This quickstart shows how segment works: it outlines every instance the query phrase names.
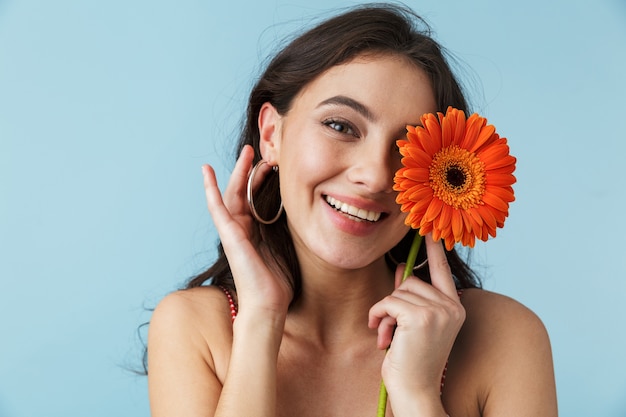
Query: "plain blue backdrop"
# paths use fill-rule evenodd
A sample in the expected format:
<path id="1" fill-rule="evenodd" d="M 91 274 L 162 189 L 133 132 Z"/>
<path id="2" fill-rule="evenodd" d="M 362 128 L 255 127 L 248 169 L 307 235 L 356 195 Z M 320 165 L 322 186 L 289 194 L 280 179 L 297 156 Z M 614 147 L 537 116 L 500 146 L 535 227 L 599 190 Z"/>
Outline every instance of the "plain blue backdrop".
<path id="1" fill-rule="evenodd" d="M 150 317 L 145 310 L 212 261 L 216 237 L 204 202 L 200 166 L 206 162 L 216 165 L 223 185 L 234 160 L 232 148 L 249 88 L 264 59 L 286 35 L 336 8 L 357 3 L 334 0 L 227 1 L 166 0 L 0 0 L 0 417 L 149 416 L 145 379 L 125 370 L 138 365 L 141 351 L 136 328 Z M 626 6 L 624 0 L 407 1 L 432 24 L 437 38 L 456 55 L 475 110 L 487 117 L 509 141 L 518 161 L 516 195 L 507 224 L 497 238 L 477 247 L 475 258 L 486 288 L 519 299 L 543 318 L 552 338 L 561 415 L 626 417 L 626 258 L 622 238 L 626 236 L 624 172 L 626 168 Z"/>

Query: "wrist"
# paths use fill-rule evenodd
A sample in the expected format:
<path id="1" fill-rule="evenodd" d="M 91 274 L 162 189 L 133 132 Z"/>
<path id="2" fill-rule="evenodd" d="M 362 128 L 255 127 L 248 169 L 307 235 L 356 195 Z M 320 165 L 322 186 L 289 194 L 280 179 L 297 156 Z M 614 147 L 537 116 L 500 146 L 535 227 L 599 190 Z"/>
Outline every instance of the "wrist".
<path id="1" fill-rule="evenodd" d="M 389 398 L 390 404 L 393 411 L 393 415 L 397 417 L 411 417 L 415 416 L 430 417 L 449 417 L 445 411 L 442 403 L 440 394 L 424 393 L 416 394 L 415 392 L 407 393 L 395 393 L 389 392 Z"/>
<path id="2" fill-rule="evenodd" d="M 255 346 L 255 350 L 266 348 L 278 350 L 284 331 L 286 315 L 269 312 L 245 310 L 238 313 L 233 323 L 233 341 L 236 346 L 240 341 L 242 345 Z"/>

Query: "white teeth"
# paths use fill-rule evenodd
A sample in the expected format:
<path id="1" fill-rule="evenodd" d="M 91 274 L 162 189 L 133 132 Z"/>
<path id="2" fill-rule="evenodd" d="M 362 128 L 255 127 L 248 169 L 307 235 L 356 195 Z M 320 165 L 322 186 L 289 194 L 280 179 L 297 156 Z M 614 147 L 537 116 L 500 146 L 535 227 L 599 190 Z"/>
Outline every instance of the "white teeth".
<path id="1" fill-rule="evenodd" d="M 342 202 L 330 196 L 326 196 L 326 200 L 330 205 L 339 210 L 354 217 L 355 219 L 360 220 L 365 220 L 373 222 L 378 221 L 382 213 L 370 211 L 352 206 Z"/>

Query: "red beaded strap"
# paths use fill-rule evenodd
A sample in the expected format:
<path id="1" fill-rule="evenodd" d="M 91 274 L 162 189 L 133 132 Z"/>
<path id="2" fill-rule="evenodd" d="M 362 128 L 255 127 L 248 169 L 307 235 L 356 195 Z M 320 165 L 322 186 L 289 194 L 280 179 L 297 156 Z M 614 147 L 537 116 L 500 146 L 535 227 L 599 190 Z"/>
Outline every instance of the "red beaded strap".
<path id="1" fill-rule="evenodd" d="M 440 388 L 440 395 L 442 395 L 447 371 L 448 366 L 448 362 L 446 360 L 446 364 L 444 367 L 441 379 Z"/>
<path id="2" fill-rule="evenodd" d="M 237 315 L 238 310 L 233 298 L 229 290 L 225 287 L 220 285 L 219 288 L 223 289 L 222 290 L 225 294 L 228 300 L 230 308 L 232 321 L 234 321 Z"/>

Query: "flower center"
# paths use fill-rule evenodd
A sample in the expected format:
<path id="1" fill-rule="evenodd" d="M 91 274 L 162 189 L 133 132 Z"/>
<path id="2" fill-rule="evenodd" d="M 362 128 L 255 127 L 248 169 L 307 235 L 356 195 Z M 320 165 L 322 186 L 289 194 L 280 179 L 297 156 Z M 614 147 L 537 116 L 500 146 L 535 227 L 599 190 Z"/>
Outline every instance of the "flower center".
<path id="1" fill-rule="evenodd" d="M 482 197 L 485 191 L 485 172 L 484 163 L 474 154 L 456 145 L 452 145 L 439 151 L 434 155 L 430 168 L 430 184 L 434 195 L 450 206 L 457 209 L 467 209 L 482 204 Z"/>
<path id="2" fill-rule="evenodd" d="M 446 173 L 446 179 L 448 183 L 451 187 L 461 187 L 465 184 L 466 180 L 466 175 L 460 167 L 456 166 L 450 166 Z"/>

